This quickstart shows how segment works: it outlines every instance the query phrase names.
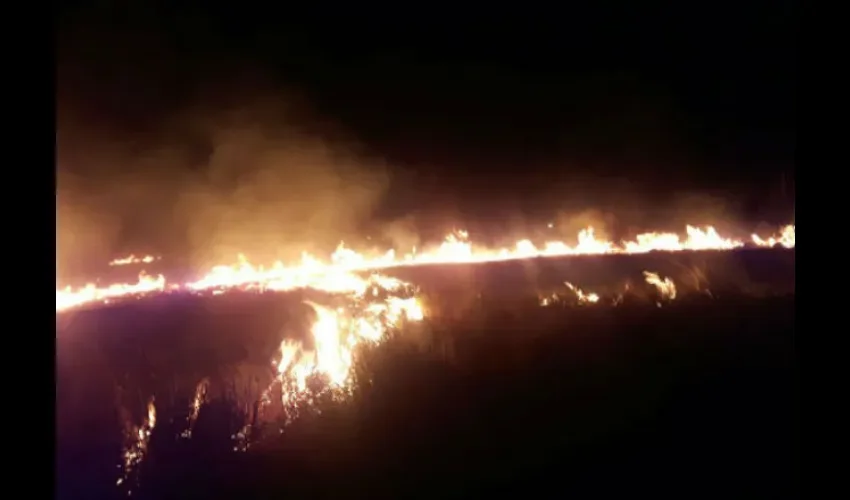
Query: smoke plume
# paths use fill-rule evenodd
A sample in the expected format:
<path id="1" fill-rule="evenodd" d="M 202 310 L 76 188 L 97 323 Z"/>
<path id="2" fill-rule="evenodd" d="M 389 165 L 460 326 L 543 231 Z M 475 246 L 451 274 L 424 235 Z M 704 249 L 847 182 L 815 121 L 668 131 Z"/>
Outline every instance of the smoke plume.
<path id="1" fill-rule="evenodd" d="M 91 125 L 81 114 L 59 108 L 57 180 L 57 269 L 72 272 L 128 252 L 147 252 L 178 256 L 193 268 L 203 268 L 215 262 L 233 262 L 240 251 L 257 260 L 298 257 L 296 252 L 316 245 L 323 250 L 358 231 L 380 201 L 389 180 L 382 161 L 367 158 L 354 143 L 302 107 L 278 98 L 252 98 L 249 104 L 207 106 L 203 101 L 161 120 L 156 127 L 130 133 Z"/>

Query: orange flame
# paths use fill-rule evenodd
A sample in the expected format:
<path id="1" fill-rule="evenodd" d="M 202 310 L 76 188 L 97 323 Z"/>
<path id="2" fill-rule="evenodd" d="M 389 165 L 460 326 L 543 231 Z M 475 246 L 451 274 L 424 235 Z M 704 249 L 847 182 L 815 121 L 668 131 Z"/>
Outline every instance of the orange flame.
<path id="1" fill-rule="evenodd" d="M 367 282 L 355 272 L 425 264 L 490 262 L 539 257 L 604 254 L 636 254 L 654 251 L 668 251 L 730 250 L 745 246 L 745 241 L 722 236 L 711 226 L 701 228 L 687 225 L 685 239 L 674 233 L 646 233 L 637 235 L 634 240 L 617 243 L 597 238 L 592 226 L 579 232 L 576 245 L 572 246 L 562 241 L 549 241 L 538 247 L 527 239 L 517 241 L 513 248 L 490 249 L 473 246 L 466 231 L 458 231 L 449 235 L 441 245 L 429 251 L 408 253 L 399 258 L 393 249 L 379 255 L 367 256 L 340 245 L 327 263 L 305 252 L 300 262 L 288 265 L 278 261 L 269 267 L 257 266 L 250 263 L 244 255 L 239 255 L 236 265 L 218 265 L 196 282 L 169 285 L 169 289 L 208 290 L 236 287 L 258 287 L 262 289 L 281 291 L 308 287 L 330 292 L 361 293 Z M 102 302 L 124 296 L 160 292 L 166 289 L 165 277 L 141 275 L 136 284 L 116 284 L 101 288 L 93 284 L 75 290 L 70 287 L 57 291 L 57 312 L 92 302 Z M 764 247 L 781 246 L 787 248 L 795 248 L 795 225 L 787 225 L 778 234 L 764 238 L 754 234 L 749 240 L 752 245 Z"/>

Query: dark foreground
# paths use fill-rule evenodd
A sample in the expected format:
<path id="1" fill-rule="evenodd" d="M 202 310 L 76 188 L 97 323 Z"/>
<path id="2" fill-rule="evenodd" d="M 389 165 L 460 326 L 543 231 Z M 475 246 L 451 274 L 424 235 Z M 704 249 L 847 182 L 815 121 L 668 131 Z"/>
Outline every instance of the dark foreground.
<path id="1" fill-rule="evenodd" d="M 221 401 L 204 407 L 193 440 L 177 443 L 167 424 L 157 426 L 134 498 L 477 498 L 496 494 L 598 497 L 644 494 L 669 498 L 769 498 L 798 496 L 798 401 L 794 346 L 794 296 L 755 299 L 738 296 L 685 299 L 660 308 L 648 303 L 609 307 L 527 310 L 528 314 L 494 315 L 455 325 L 434 324 L 426 342 L 397 339 L 364 357 L 359 369 L 372 380 L 360 385 L 353 401 L 298 420 L 284 434 L 267 439 L 247 453 L 232 453 L 229 435 L 235 424 L 226 417 L 234 409 Z M 115 444 L 95 438 L 117 430 L 111 400 L 102 401 L 98 410 L 80 407 L 83 389 L 64 399 L 60 386 L 58 498 L 102 498 L 118 492 L 114 485 Z M 66 361 L 66 375 L 85 370 Z M 161 421 L 168 421 L 168 409 L 163 407 Z M 105 376 L 91 371 L 89 380 Z"/>

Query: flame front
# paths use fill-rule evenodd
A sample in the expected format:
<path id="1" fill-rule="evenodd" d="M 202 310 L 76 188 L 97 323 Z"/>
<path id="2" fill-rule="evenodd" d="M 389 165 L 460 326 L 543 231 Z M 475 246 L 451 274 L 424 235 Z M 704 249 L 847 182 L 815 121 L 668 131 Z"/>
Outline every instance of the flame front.
<path id="1" fill-rule="evenodd" d="M 88 303 L 95 302 L 107 302 L 111 299 L 134 295 L 164 291 L 166 284 L 165 276 L 160 275 L 153 277 L 141 273 L 136 284 L 115 284 L 102 288 L 98 287 L 94 284 L 90 284 L 80 289 L 74 290 L 69 287 L 56 291 L 56 303 L 57 311 L 68 309 Z"/>
<path id="2" fill-rule="evenodd" d="M 490 249 L 473 246 L 466 231 L 457 231 L 449 235 L 442 244 L 430 251 L 423 252 L 413 251 L 398 258 L 394 250 L 369 257 L 340 244 L 327 263 L 304 252 L 300 262 L 289 265 L 277 261 L 271 267 L 253 266 L 244 255 L 240 255 L 237 264 L 216 266 L 199 280 L 187 283 L 166 285 L 166 278 L 161 275 L 154 277 L 142 274 L 135 284 L 118 284 L 102 287 L 92 284 L 76 290 L 69 287 L 57 291 L 57 312 L 94 302 L 106 302 L 119 297 L 160 292 L 167 289 L 200 291 L 234 287 L 243 287 L 282 291 L 300 288 L 311 288 L 331 292 L 362 291 L 365 282 L 355 272 L 425 264 L 490 262 L 538 257 L 605 254 L 637 254 L 655 251 L 669 251 L 731 250 L 745 246 L 745 241 L 722 236 L 711 226 L 701 228 L 687 225 L 684 239 L 674 233 L 646 233 L 637 235 L 634 240 L 618 243 L 598 238 L 593 228 L 589 227 L 579 232 L 575 247 L 561 241 L 545 242 L 540 248 L 527 239 L 517 241 L 513 248 Z M 795 248 L 795 225 L 787 225 L 776 235 L 764 237 L 753 234 L 749 240 L 752 245 L 763 247 Z"/>
<path id="3" fill-rule="evenodd" d="M 148 264 L 160 259 L 156 257 L 149 255 L 138 257 L 133 254 L 126 257 L 112 260 L 114 261 L 109 262 L 109 266 L 123 266 L 139 264 Z"/>
<path id="4" fill-rule="evenodd" d="M 412 286 L 400 280 L 375 273 L 381 269 L 428 264 L 490 262 L 540 257 L 611 254 L 636 254 L 659 251 L 731 250 L 745 246 L 744 241 L 722 236 L 712 227 L 699 228 L 687 225 L 685 239 L 674 233 L 648 233 L 637 235 L 634 240 L 618 243 L 598 238 L 592 226 L 580 231 L 575 246 L 559 241 L 545 242 L 540 248 L 528 239 L 520 240 L 511 248 L 494 249 L 474 247 L 465 231 L 451 233 L 438 248 L 423 252 L 414 251 L 398 258 L 394 250 L 369 257 L 340 244 L 327 263 L 305 252 L 298 263 L 288 265 L 278 262 L 269 267 L 254 266 L 242 254 L 235 265 L 217 266 L 198 280 L 180 284 L 167 284 L 165 277 L 140 274 L 136 284 L 118 284 L 101 287 L 91 284 L 75 291 L 69 287 L 57 291 L 57 312 L 92 303 L 171 290 L 208 291 L 219 293 L 225 289 L 236 288 L 281 291 L 308 288 L 329 293 L 340 300 L 333 306 L 307 302 L 315 315 L 310 331 L 312 342 L 304 343 L 288 339 L 282 341 L 273 364 L 277 375 L 261 397 L 261 409 L 279 400 L 286 422 L 291 421 L 305 405 L 311 404 L 318 395 L 344 396 L 351 393 L 353 385 L 353 362 L 360 347 L 384 341 L 390 332 L 408 322 L 421 322 L 425 317 L 425 311 Z M 140 426 L 132 428 L 123 456 L 121 484 L 125 484 L 145 457 L 151 433 L 156 425 L 156 409 L 151 399 L 147 417 Z M 750 239 L 754 246 L 795 248 L 795 227 L 791 225 L 783 228 L 778 234 L 763 238 L 754 234 Z M 659 302 L 676 300 L 676 286 L 670 278 L 662 278 L 656 273 L 644 271 L 645 282 L 658 290 Z M 190 438 L 199 412 L 206 398 L 208 381 L 199 383 L 192 401 L 183 437 Z M 570 283 L 565 283 L 579 304 L 598 304 L 601 298 Z M 235 437 L 237 450 L 248 449 L 252 430 L 250 421 Z M 109 263 L 114 266 L 154 262 L 155 257 L 130 257 Z M 550 304 L 554 296 L 540 300 L 542 305 Z M 374 273 L 365 278 L 364 271 Z"/>

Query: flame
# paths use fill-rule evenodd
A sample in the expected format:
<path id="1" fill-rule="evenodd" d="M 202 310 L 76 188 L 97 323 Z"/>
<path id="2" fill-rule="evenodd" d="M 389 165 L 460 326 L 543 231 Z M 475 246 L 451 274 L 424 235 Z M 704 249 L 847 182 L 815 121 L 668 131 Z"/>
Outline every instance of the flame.
<path id="1" fill-rule="evenodd" d="M 598 294 L 594 293 L 588 293 L 569 282 L 564 282 L 564 284 L 573 294 L 579 305 L 588 304 L 595 304 L 599 302 L 600 298 Z M 539 305 L 544 307 L 564 303 L 564 298 L 558 293 L 556 292 L 540 298 Z"/>
<path id="2" fill-rule="evenodd" d="M 579 303 L 596 303 L 600 300 L 598 294 L 594 293 L 586 293 L 579 288 L 568 282 L 565 282 L 565 285 L 576 294 Z"/>
<path id="3" fill-rule="evenodd" d="M 677 297 L 677 292 L 675 284 L 669 277 L 662 280 L 658 274 L 654 272 L 644 271 L 645 280 L 649 284 L 654 286 L 659 293 L 662 299 L 667 300 L 673 300 Z M 658 303 L 659 307 L 660 303 Z"/>
<path id="4" fill-rule="evenodd" d="M 284 403 L 306 390 L 308 377 L 319 374 L 327 379 L 328 389 L 345 388 L 351 381 L 351 370 L 354 350 L 366 341 L 374 343 L 382 341 L 390 329 L 399 326 L 403 320 L 415 322 L 424 319 L 423 307 L 417 297 L 388 296 L 384 299 L 373 302 L 359 309 L 355 306 L 331 308 L 311 302 L 306 302 L 318 316 L 311 329 L 315 349 L 310 349 L 300 343 L 285 339 L 280 346 L 280 360 L 275 363 L 280 383 L 285 383 L 288 378 L 294 382 L 294 390 L 284 394 Z M 375 275 L 371 280 L 371 290 L 394 293 L 397 280 Z M 360 299 L 366 293 L 360 293 Z"/>
<path id="5" fill-rule="evenodd" d="M 751 235 L 752 240 L 756 245 L 766 247 L 773 247 L 778 245 L 787 248 L 795 248 L 795 225 L 788 225 L 783 228 L 778 236 L 774 236 L 763 239 L 756 234 Z"/>
<path id="6" fill-rule="evenodd" d="M 343 306 L 330 307 L 312 302 L 305 302 L 315 312 L 316 318 L 311 327 L 312 347 L 291 339 L 281 341 L 277 358 L 271 363 L 276 370 L 276 377 L 260 398 L 261 409 L 276 402 L 272 395 L 275 390 L 280 389 L 280 401 L 286 424 L 296 417 L 303 406 L 312 403 L 317 395 L 329 394 L 342 399 L 350 393 L 353 383 L 353 363 L 357 349 L 362 345 L 379 343 L 386 339 L 388 332 L 404 323 L 421 321 L 425 317 L 422 305 L 410 285 L 391 277 L 375 275 L 365 279 L 351 275 L 342 277 L 340 283 L 331 283 L 329 287 L 348 299 Z M 234 436 L 236 452 L 248 449 L 251 434 L 251 423 L 247 423 L 243 429 Z M 353 285 L 345 289 L 342 284 Z"/>
<path id="7" fill-rule="evenodd" d="M 122 475 L 116 480 L 116 485 L 120 486 L 127 483 L 133 473 L 143 461 L 148 451 L 148 445 L 151 434 L 156 425 L 156 408 L 152 397 L 147 406 L 147 415 L 141 426 L 133 426 L 127 434 L 125 448 L 122 457 L 122 463 L 120 467 L 122 471 Z M 128 485 L 127 495 L 131 495 L 132 491 Z"/>
<path id="8" fill-rule="evenodd" d="M 299 262 L 287 265 L 279 261 L 268 267 L 252 265 L 244 255 L 239 255 L 236 265 L 218 265 L 199 280 L 187 283 L 169 284 L 167 289 L 199 291 L 238 287 L 281 291 L 302 288 L 313 288 L 334 293 L 362 293 L 367 282 L 357 272 L 382 270 L 393 267 L 443 263 L 468 263 L 489 262 L 539 257 L 604 254 L 636 254 L 659 251 L 731 250 L 745 246 L 745 241 L 720 235 L 714 227 L 709 226 L 701 228 L 687 225 L 684 239 L 677 234 L 652 232 L 637 235 L 634 240 L 618 243 L 598 238 L 593 228 L 589 227 L 579 232 L 576 245 L 572 246 L 562 241 L 549 241 L 539 247 L 527 239 L 517 241 L 513 248 L 478 248 L 471 243 L 467 231 L 456 231 L 448 235 L 443 243 L 432 250 L 423 252 L 413 251 L 400 257 L 392 250 L 369 257 L 340 244 L 327 263 L 305 252 Z M 166 290 L 166 279 L 161 275 L 154 277 L 142 274 L 136 284 L 116 284 L 101 288 L 93 284 L 75 290 L 69 287 L 57 291 L 57 312 L 89 303 L 108 301 L 119 297 L 160 292 Z M 789 225 L 782 228 L 778 234 L 767 237 L 752 234 L 749 244 L 764 247 L 782 246 L 788 248 L 795 248 L 795 225 Z"/>
<path id="9" fill-rule="evenodd" d="M 209 385 L 209 381 L 206 379 L 201 380 L 196 387 L 194 396 L 190 405 L 190 411 L 187 420 L 187 428 L 181 433 L 181 437 L 188 439 L 192 437 L 193 430 L 202 406 L 206 402 L 206 398 Z"/>
<path id="10" fill-rule="evenodd" d="M 118 258 L 110 262 L 109 261 L 109 266 L 122 266 L 138 264 L 147 264 L 151 263 L 160 259 L 160 257 L 155 257 L 150 255 L 146 255 L 141 257 L 137 257 L 133 254 L 123 258 Z"/>
<path id="11" fill-rule="evenodd" d="M 136 284 L 115 284 L 101 288 L 92 283 L 74 291 L 71 287 L 56 291 L 56 301 L 57 311 L 63 310 L 93 302 L 107 302 L 111 299 L 126 296 L 142 294 L 164 290 L 166 285 L 165 277 L 161 275 L 154 277 L 141 273 Z"/>
<path id="12" fill-rule="evenodd" d="M 239 255 L 236 265 L 218 265 L 198 280 L 185 283 L 167 284 L 164 275 L 150 276 L 142 273 L 135 284 L 117 284 L 101 287 L 92 283 L 76 291 L 69 287 L 57 291 L 57 312 L 91 303 L 170 290 L 207 291 L 217 293 L 233 288 L 279 291 L 308 288 L 324 291 L 346 299 L 335 307 L 308 302 L 316 317 L 310 331 L 312 338 L 310 345 L 288 339 L 282 341 L 273 364 L 277 376 L 261 397 L 263 407 L 274 402 L 273 393 L 279 389 L 279 401 L 288 420 L 294 418 L 303 405 L 312 403 L 318 394 L 345 395 L 350 393 L 353 383 L 353 362 L 358 347 L 384 341 L 390 332 L 408 322 L 421 322 L 426 315 L 421 302 L 410 284 L 375 272 L 385 268 L 442 263 L 472 263 L 555 256 L 612 254 L 635 254 L 657 251 L 731 250 L 745 245 L 744 241 L 722 236 L 712 227 L 685 226 L 685 239 L 674 233 L 648 233 L 637 235 L 635 240 L 618 243 L 598 238 L 592 226 L 580 231 L 575 246 L 559 241 L 545 242 L 541 248 L 527 239 L 517 241 L 513 248 L 494 249 L 474 247 L 465 231 L 454 231 L 436 248 L 423 252 L 413 251 L 399 258 L 393 249 L 375 256 L 364 255 L 340 244 L 327 262 L 303 252 L 300 262 L 287 265 L 279 261 L 268 267 L 252 265 L 244 255 Z M 117 484 L 124 484 L 145 457 L 152 429 L 156 426 L 156 409 L 151 399 L 147 417 L 140 427 L 134 427 L 123 455 L 123 474 Z M 795 248 L 795 225 L 785 226 L 777 235 L 763 238 L 755 234 L 749 239 L 754 246 Z M 656 288 L 662 301 L 676 299 L 676 286 L 670 278 L 662 278 L 656 273 L 644 271 L 645 281 Z M 195 421 L 206 397 L 207 381 L 200 381 L 191 405 L 184 437 L 191 437 Z M 571 283 L 564 283 L 581 304 L 599 304 L 600 295 L 586 292 Z M 249 424 L 235 436 L 238 449 L 247 449 L 251 429 Z M 110 265 L 153 262 L 154 257 L 130 257 L 113 261 Z M 372 276 L 362 277 L 363 271 L 372 271 Z M 547 306 L 547 298 L 540 303 Z"/>

